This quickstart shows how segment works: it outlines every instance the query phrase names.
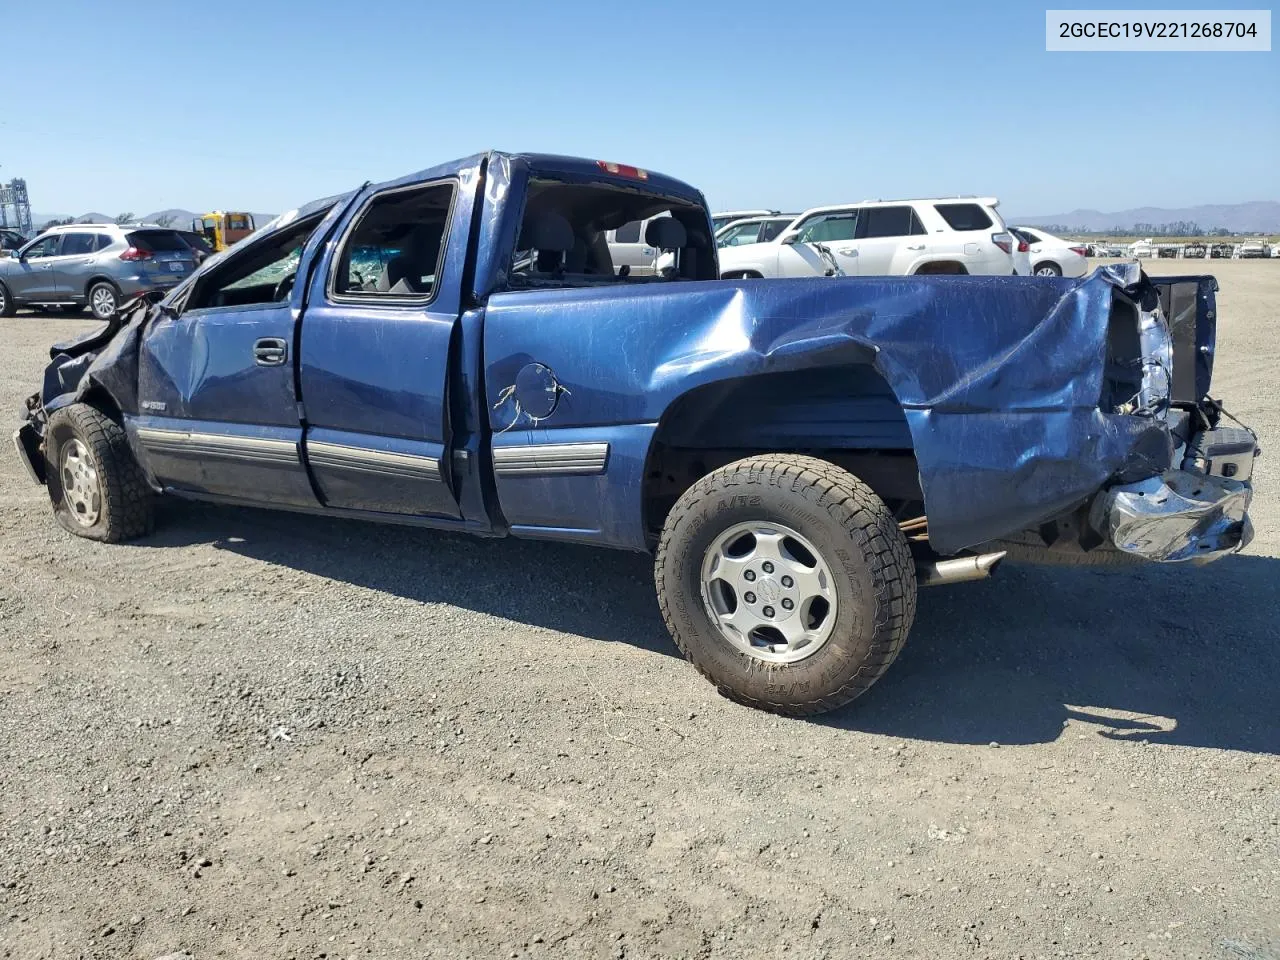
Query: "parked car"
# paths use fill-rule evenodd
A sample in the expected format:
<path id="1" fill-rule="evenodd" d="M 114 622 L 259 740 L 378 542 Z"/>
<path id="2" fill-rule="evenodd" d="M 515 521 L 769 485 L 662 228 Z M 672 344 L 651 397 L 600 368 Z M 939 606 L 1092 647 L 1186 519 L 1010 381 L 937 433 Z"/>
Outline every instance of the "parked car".
<path id="1" fill-rule="evenodd" d="M 773 240 L 796 219 L 795 213 L 776 216 L 747 218 L 733 222 L 716 231 L 715 240 L 717 248 L 740 246 Z"/>
<path id="2" fill-rule="evenodd" d="M 77 535 L 110 543 L 144 535 L 153 528 L 153 493 L 501 536 L 570 541 L 654 553 L 658 603 L 676 644 L 724 694 L 750 705 L 802 716 L 850 702 L 886 670 L 906 640 L 920 585 L 984 578 L 1012 548 L 1084 563 L 1129 557 L 1201 563 L 1236 551 L 1248 540 L 1253 436 L 1219 426 L 1221 407 L 1208 398 L 1216 308 L 1213 278 L 1146 279 L 1134 265 L 1111 266 L 1080 280 L 903 277 L 719 281 L 710 218 L 699 190 L 670 178 L 617 164 L 543 155 L 484 154 L 305 205 L 207 263 L 174 290 L 77 342 L 58 345 L 14 443 L 33 479 L 46 485 L 57 522 Z M 670 277 L 618 275 L 604 233 L 646 219 L 645 241 L 677 256 Z M 972 211 L 937 218 L 990 233 Z"/>
<path id="3" fill-rule="evenodd" d="M 776 215 L 781 211 L 765 209 L 727 211 L 713 214 L 712 223 L 714 231 L 718 231 L 725 226 L 735 221 L 748 218 Z"/>
<path id="4" fill-rule="evenodd" d="M 755 217 L 731 222 L 715 232 L 715 240 L 717 248 L 740 246 L 769 241 L 775 238 L 795 220 L 795 213 L 772 217 Z M 672 268 L 675 262 L 675 253 L 664 253 L 655 260 L 655 271 L 661 273 Z"/>
<path id="5" fill-rule="evenodd" d="M 18 249 L 26 242 L 26 238 L 15 229 L 5 228 L 0 228 L 0 252 L 10 250 Z"/>
<path id="6" fill-rule="evenodd" d="M 1232 259 L 1235 254 L 1236 248 L 1235 244 L 1229 243 L 1215 243 L 1210 246 L 1209 251 L 1209 255 L 1211 259 Z"/>
<path id="7" fill-rule="evenodd" d="M 1185 259 L 1202 259 L 1206 258 L 1208 250 L 1207 246 L 1203 243 L 1195 242 L 1183 246 L 1182 251 L 1182 257 Z"/>
<path id="8" fill-rule="evenodd" d="M 1036 227 L 1011 227 L 1009 231 L 1028 246 L 1026 252 L 1015 257 L 1016 272 L 1020 275 L 1056 276 L 1079 277 L 1088 272 L 1088 250 L 1085 245 L 1062 239 Z"/>
<path id="9" fill-rule="evenodd" d="M 816 208 L 804 212 L 773 241 L 719 251 L 721 275 L 726 278 L 825 276 L 831 268 L 812 244 L 825 243 L 846 276 L 937 274 L 970 274 L 1011 275 L 1014 271 L 1013 255 L 1017 240 L 1008 232 L 997 210 L 997 199 L 947 199 L 880 201 Z"/>
<path id="10" fill-rule="evenodd" d="M 19 306 L 88 306 L 95 317 L 104 320 L 114 316 L 119 306 L 126 300 L 147 292 L 168 290 L 190 275 L 197 265 L 191 249 L 174 230 L 153 226 L 122 226 L 114 224 L 75 224 L 53 227 L 0 261 L 0 316 L 11 316 Z"/>
<path id="11" fill-rule="evenodd" d="M 1261 241 L 1247 241 L 1242 243 L 1238 246 L 1237 255 L 1240 259 L 1270 258 L 1270 249 L 1268 245 Z"/>
<path id="12" fill-rule="evenodd" d="M 1128 246 L 1128 256 L 1136 258 L 1150 258 L 1154 256 L 1155 252 L 1155 246 L 1150 238 L 1136 241 Z"/>

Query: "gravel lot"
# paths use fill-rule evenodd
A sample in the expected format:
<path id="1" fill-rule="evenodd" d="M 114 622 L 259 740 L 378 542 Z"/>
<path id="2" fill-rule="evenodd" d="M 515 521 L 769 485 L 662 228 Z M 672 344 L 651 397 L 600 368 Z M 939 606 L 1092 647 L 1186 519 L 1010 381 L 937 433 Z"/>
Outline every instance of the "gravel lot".
<path id="1" fill-rule="evenodd" d="M 1216 393 L 1262 436 L 1253 545 L 1242 555 L 1201 570 L 1142 568 L 1100 571 L 1004 566 L 993 581 L 925 592 L 907 649 L 880 685 L 849 709 L 817 722 L 784 720 L 726 703 L 677 656 L 658 615 L 646 558 L 563 546 L 482 540 L 249 510 L 168 504 L 152 539 L 108 548 L 63 534 L 10 451 L 0 457 L 0 957 L 299 957 L 1139 957 L 1280 958 L 1280 496 L 1280 262 L 1149 263 L 1152 272 L 1215 271 L 1223 283 Z M 86 318 L 21 316 L 1 322 L 0 409 L 12 412 L 36 386 L 50 343 L 91 327 Z"/>

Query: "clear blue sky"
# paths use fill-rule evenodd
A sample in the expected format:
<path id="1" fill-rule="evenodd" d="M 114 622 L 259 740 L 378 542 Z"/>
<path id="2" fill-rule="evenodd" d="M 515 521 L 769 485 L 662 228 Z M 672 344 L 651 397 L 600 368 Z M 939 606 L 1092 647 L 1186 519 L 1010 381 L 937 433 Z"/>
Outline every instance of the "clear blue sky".
<path id="1" fill-rule="evenodd" d="M 1280 199 L 1280 54 L 1069 54 L 1044 52 L 1044 9 L 1069 3 L 817 3 L 691 0 L 444 3 L 427 0 L 322 0 L 105 5 L 87 0 L 6 3 L 3 15 L 6 59 L 24 49 L 34 54 L 0 99 L 0 178 L 26 177 L 37 213 L 146 212 L 171 206 L 276 212 L 308 199 L 492 147 L 569 153 L 628 162 L 672 174 L 700 186 L 717 209 L 758 205 L 787 208 L 866 198 L 962 193 L 998 195 L 1007 214 Z"/>

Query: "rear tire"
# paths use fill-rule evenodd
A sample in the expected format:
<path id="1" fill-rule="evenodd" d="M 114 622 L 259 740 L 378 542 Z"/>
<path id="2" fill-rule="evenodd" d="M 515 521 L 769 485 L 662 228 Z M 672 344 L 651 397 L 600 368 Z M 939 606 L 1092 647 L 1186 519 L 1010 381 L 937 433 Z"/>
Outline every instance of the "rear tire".
<path id="1" fill-rule="evenodd" d="M 12 317 L 16 311 L 16 304 L 3 283 L 0 283 L 0 317 Z"/>
<path id="2" fill-rule="evenodd" d="M 107 281 L 99 281 L 90 286 L 88 293 L 88 303 L 91 312 L 96 319 L 104 321 L 112 319 L 117 313 L 120 302 L 120 294 L 115 285 Z"/>
<path id="3" fill-rule="evenodd" d="M 105 542 L 119 542 L 150 533 L 154 527 L 154 495 L 141 468 L 134 457 L 122 425 L 97 408 L 85 403 L 75 403 L 54 412 L 49 419 L 45 434 L 47 486 L 55 516 L 65 529 L 78 536 Z"/>
<path id="4" fill-rule="evenodd" d="M 699 480 L 681 496 L 666 519 L 655 564 L 655 580 L 661 612 L 677 646 L 722 695 L 748 705 L 795 717 L 817 714 L 843 706 L 865 692 L 891 665 L 904 643 L 914 618 L 917 588 L 914 565 L 908 545 L 891 513 L 867 485 L 835 464 L 811 457 L 779 454 L 755 456 L 732 463 Z M 824 600 L 807 584 L 825 585 Z M 804 634 L 792 645 L 797 628 Z M 736 577 L 737 587 L 724 586 Z"/>
<path id="5" fill-rule="evenodd" d="M 1060 277 L 1062 274 L 1061 268 L 1054 262 L 1047 261 L 1036 265 L 1033 270 L 1034 275 L 1041 276 L 1051 276 Z"/>

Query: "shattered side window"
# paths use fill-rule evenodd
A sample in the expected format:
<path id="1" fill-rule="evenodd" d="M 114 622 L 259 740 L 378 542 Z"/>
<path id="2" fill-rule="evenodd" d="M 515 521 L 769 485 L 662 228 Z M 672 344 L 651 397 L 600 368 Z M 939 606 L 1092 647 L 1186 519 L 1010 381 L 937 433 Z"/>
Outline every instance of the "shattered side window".
<path id="1" fill-rule="evenodd" d="M 412 298 L 418 300 L 432 296 L 436 287 L 449 227 L 456 185 L 451 181 L 386 192 L 372 198 L 348 235 L 334 268 L 331 290 L 337 296 Z"/>
<path id="2" fill-rule="evenodd" d="M 243 241 L 210 274 L 199 278 L 185 309 L 189 310 L 287 301 L 299 266 L 302 251 L 311 234 L 324 218 L 323 210 L 275 233 Z"/>

